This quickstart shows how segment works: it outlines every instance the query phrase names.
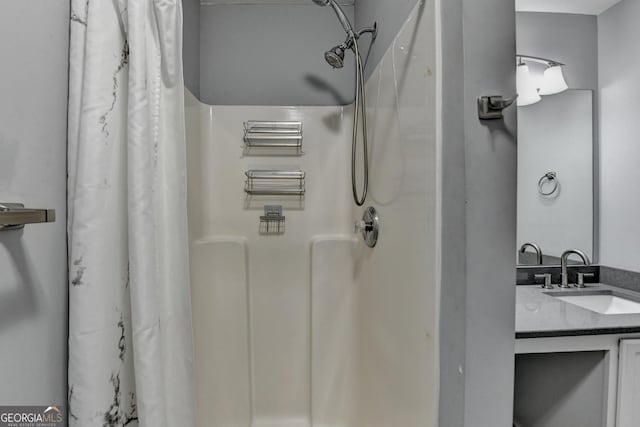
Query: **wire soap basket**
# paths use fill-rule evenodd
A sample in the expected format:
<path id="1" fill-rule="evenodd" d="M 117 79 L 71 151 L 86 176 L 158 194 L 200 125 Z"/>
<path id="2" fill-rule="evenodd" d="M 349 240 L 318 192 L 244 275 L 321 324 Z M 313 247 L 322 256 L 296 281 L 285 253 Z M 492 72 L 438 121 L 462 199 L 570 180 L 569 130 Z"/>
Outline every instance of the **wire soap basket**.
<path id="1" fill-rule="evenodd" d="M 264 215 L 260 217 L 259 233 L 263 235 L 280 235 L 285 233 L 285 217 L 282 213 L 282 206 L 276 205 L 264 206 Z"/>
<path id="2" fill-rule="evenodd" d="M 302 133 L 302 122 L 296 121 L 248 121 L 244 123 L 244 150 L 245 154 L 260 155 L 288 155 L 299 156 L 303 154 L 302 149 L 303 138 Z"/>
<path id="3" fill-rule="evenodd" d="M 300 170 L 249 170 L 245 172 L 246 179 L 245 182 L 245 192 L 250 196 L 294 196 L 302 198 L 305 194 L 305 181 L 306 173 Z"/>

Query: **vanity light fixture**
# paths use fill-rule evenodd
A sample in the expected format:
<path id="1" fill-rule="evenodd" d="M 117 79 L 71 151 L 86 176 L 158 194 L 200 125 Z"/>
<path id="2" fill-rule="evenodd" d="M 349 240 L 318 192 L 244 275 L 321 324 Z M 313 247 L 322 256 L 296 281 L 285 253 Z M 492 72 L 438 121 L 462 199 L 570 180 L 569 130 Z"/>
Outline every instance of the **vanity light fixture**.
<path id="1" fill-rule="evenodd" d="M 557 94 L 566 91 L 568 87 L 562 70 L 563 64 L 557 61 L 545 58 L 526 55 L 516 55 L 518 65 L 517 70 L 518 106 L 531 105 L 540 101 L 540 96 L 544 96 Z M 532 77 L 526 62 L 533 62 L 542 64 L 547 66 L 542 79 L 538 82 Z"/>
<path id="2" fill-rule="evenodd" d="M 540 89 L 540 95 L 552 95 L 560 93 L 565 91 L 569 88 L 564 77 L 561 65 L 553 65 L 545 70 L 544 75 Z"/>
<path id="3" fill-rule="evenodd" d="M 517 67 L 517 91 L 518 95 L 517 100 L 517 106 L 525 106 L 534 104 L 541 101 L 541 97 L 530 73 L 529 66 L 521 62 Z"/>
<path id="4" fill-rule="evenodd" d="M 507 98 L 500 96 L 480 96 L 477 100 L 478 115 L 480 120 L 497 120 L 503 118 L 503 111 L 513 103 L 517 99 L 516 103 L 519 107 L 536 104 L 542 100 L 542 96 L 560 93 L 568 89 L 562 70 L 563 64 L 556 61 L 544 58 L 517 54 L 517 97 Z M 544 73 L 544 77 L 539 81 L 532 76 L 526 62 L 534 62 L 544 64 L 547 68 Z"/>

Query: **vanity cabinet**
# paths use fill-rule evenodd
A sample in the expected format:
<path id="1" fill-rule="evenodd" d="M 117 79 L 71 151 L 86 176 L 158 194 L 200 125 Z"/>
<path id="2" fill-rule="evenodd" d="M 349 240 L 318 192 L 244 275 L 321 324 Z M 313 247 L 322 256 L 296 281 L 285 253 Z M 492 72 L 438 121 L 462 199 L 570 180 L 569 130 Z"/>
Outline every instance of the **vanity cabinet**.
<path id="1" fill-rule="evenodd" d="M 562 427 L 573 426 L 640 427 L 640 333 L 621 334 L 568 336 L 536 338 L 521 338 L 516 340 L 516 373 L 514 419 L 523 427 Z"/>
<path id="2" fill-rule="evenodd" d="M 606 373 L 605 353 L 601 351 L 586 352 L 526 354 L 516 356 L 514 407 L 514 425 L 524 427 L 602 427 L 605 414 L 605 391 L 603 386 Z"/>
<path id="3" fill-rule="evenodd" d="M 617 427 L 637 427 L 640 423 L 640 339 L 625 339 L 620 342 L 619 366 L 618 375 Z"/>

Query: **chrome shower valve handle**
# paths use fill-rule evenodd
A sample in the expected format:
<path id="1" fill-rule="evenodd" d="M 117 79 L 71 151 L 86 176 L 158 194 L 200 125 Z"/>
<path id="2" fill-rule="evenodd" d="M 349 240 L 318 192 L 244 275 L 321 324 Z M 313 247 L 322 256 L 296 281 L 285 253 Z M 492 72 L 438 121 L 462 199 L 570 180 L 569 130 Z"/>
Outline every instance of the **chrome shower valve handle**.
<path id="1" fill-rule="evenodd" d="M 363 214 L 362 220 L 355 221 L 354 226 L 354 234 L 361 232 L 366 245 L 372 248 L 376 246 L 378 238 L 380 219 L 376 209 L 372 207 L 368 207 Z"/>
<path id="2" fill-rule="evenodd" d="M 370 223 L 368 223 L 362 220 L 356 220 L 354 224 L 354 234 L 359 232 L 362 231 L 366 231 L 367 229 L 367 227 L 371 227 L 373 225 Z"/>

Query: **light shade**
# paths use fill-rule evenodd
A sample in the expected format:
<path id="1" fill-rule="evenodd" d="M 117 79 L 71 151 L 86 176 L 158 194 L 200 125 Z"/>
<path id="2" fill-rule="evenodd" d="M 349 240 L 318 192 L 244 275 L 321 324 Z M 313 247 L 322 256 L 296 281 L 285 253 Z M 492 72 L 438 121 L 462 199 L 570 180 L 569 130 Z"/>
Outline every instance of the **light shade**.
<path id="1" fill-rule="evenodd" d="M 541 99 L 536 86 L 535 82 L 530 73 L 529 68 L 526 64 L 519 64 L 517 67 L 517 90 L 518 94 L 517 103 L 518 106 L 525 106 L 534 104 L 540 101 Z"/>
<path id="2" fill-rule="evenodd" d="M 544 75 L 540 89 L 540 95 L 551 95 L 560 93 L 568 89 L 568 86 L 564 77 L 561 65 L 553 65 L 545 70 Z"/>

